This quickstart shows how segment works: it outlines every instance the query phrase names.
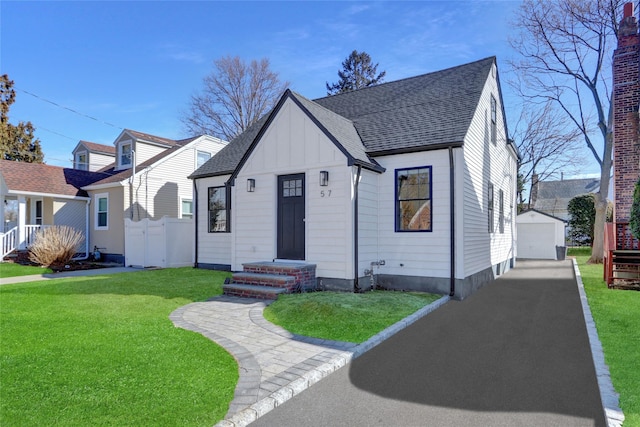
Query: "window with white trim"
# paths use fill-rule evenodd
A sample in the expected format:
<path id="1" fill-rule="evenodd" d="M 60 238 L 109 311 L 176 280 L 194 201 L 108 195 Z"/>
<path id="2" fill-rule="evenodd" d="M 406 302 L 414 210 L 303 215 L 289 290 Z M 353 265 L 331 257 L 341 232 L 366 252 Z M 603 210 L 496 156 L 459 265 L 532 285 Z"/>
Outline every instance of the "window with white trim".
<path id="1" fill-rule="evenodd" d="M 202 151 L 197 151 L 197 164 L 196 168 L 199 168 L 211 158 L 211 153 Z"/>
<path id="2" fill-rule="evenodd" d="M 504 194 L 503 189 L 499 190 L 499 231 L 500 233 L 504 233 Z"/>
<path id="3" fill-rule="evenodd" d="M 76 159 L 75 164 L 76 162 L 75 168 L 79 170 L 88 170 L 87 152 L 79 152 L 77 153 L 76 154 Z"/>
<path id="4" fill-rule="evenodd" d="M 494 145 L 497 143 L 497 102 L 494 96 L 492 94 L 491 97 L 491 140 Z"/>
<path id="5" fill-rule="evenodd" d="M 95 230 L 104 230 L 108 229 L 108 217 L 109 197 L 108 193 L 103 193 L 101 194 L 96 194 L 94 199 L 95 213 Z"/>
<path id="6" fill-rule="evenodd" d="M 492 234 L 495 230 L 494 225 L 494 187 L 492 183 L 489 183 L 488 186 L 487 208 L 488 216 L 488 232 Z"/>
<path id="7" fill-rule="evenodd" d="M 181 218 L 186 218 L 190 219 L 193 218 L 193 204 L 192 200 L 188 199 L 182 199 L 181 202 Z"/>
<path id="8" fill-rule="evenodd" d="M 121 167 L 127 167 L 131 166 L 132 160 L 132 145 L 129 141 L 129 143 L 124 143 L 120 145 L 119 152 L 119 163 Z"/>

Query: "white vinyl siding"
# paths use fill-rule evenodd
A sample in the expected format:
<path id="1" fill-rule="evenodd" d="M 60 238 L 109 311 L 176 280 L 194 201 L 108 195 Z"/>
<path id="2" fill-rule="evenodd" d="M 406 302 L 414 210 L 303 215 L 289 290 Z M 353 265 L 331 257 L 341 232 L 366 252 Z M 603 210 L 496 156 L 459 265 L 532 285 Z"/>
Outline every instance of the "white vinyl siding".
<path id="1" fill-rule="evenodd" d="M 377 269 L 382 274 L 447 278 L 450 274 L 450 222 L 449 159 L 447 150 L 437 150 L 424 152 L 381 157 L 375 158 L 387 171 L 378 177 L 378 215 L 379 219 L 378 258 L 385 261 L 385 265 Z M 396 215 L 395 210 L 395 169 L 419 167 L 429 164 L 432 168 L 432 232 L 424 233 L 395 232 Z"/>
<path id="2" fill-rule="evenodd" d="M 499 101 L 497 80 L 489 75 L 464 143 L 463 152 L 464 170 L 458 165 L 458 173 L 464 172 L 463 200 L 464 206 L 463 226 L 461 232 L 462 253 L 464 276 L 466 277 L 506 261 L 514 255 L 515 233 L 515 216 L 514 212 L 515 188 L 517 176 L 517 164 L 507 145 L 503 114 Z M 488 199 L 489 183 L 493 184 L 494 198 L 494 211 L 500 190 L 504 192 L 504 233 L 488 233 Z M 491 142 L 491 102 L 492 96 L 496 101 L 496 145 Z"/>
<path id="3" fill-rule="evenodd" d="M 196 168 L 194 151 L 200 146 L 206 147 L 209 152 L 219 151 L 224 146 L 206 138 L 200 143 L 178 152 L 160 163 L 142 170 L 137 171 L 134 181 L 133 216 L 134 221 L 146 218 L 158 220 L 164 216 L 179 218 L 181 214 L 181 200 L 193 200 L 193 181 L 187 178 Z M 138 150 L 146 151 L 149 145 L 137 142 Z M 203 200 L 207 200 L 205 195 Z"/>
<path id="4" fill-rule="evenodd" d="M 97 171 L 105 167 L 114 163 L 116 157 L 108 155 L 94 152 L 89 152 L 88 158 L 89 168 L 88 170 L 93 171 Z"/>

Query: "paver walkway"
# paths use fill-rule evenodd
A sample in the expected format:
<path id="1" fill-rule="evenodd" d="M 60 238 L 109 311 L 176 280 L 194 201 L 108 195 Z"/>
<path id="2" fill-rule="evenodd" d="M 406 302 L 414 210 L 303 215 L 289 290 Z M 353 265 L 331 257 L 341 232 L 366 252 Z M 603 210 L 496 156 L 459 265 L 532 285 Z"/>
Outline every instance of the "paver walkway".
<path id="1" fill-rule="evenodd" d="M 204 302 L 192 303 L 173 312 L 170 317 L 176 326 L 200 333 L 221 345 L 235 357 L 239 364 L 240 374 L 234 397 L 225 420 L 219 422 L 219 426 L 244 426 L 296 395 L 346 364 L 359 355 L 448 301 L 448 297 L 442 298 L 378 334 L 360 345 L 312 338 L 295 335 L 265 320 L 262 313 L 267 304 L 260 300 L 223 296 Z"/>

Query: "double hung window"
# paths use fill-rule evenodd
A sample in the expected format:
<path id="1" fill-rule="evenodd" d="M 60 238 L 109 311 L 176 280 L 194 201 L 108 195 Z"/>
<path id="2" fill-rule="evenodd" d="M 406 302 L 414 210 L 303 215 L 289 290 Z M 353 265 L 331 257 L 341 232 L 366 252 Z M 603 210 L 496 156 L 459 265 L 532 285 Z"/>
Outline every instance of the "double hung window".
<path id="1" fill-rule="evenodd" d="M 396 203 L 395 211 L 396 217 L 395 226 L 395 230 L 399 232 L 414 231 L 432 231 L 432 208 L 431 181 L 432 171 L 431 166 L 425 166 L 416 168 L 398 169 L 395 171 Z"/>

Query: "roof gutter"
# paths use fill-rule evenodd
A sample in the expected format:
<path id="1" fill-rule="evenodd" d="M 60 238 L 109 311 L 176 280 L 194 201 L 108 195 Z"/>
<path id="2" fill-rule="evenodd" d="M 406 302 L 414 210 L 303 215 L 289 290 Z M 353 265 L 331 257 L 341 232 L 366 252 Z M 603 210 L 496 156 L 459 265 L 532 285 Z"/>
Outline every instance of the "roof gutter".
<path id="1" fill-rule="evenodd" d="M 455 189 L 454 185 L 455 179 L 454 166 L 453 147 L 449 147 L 448 151 L 449 153 L 450 179 L 450 289 L 449 296 L 452 297 L 455 295 L 455 260 L 456 256 L 455 249 Z"/>
<path id="2" fill-rule="evenodd" d="M 359 264 L 358 251 L 359 246 L 358 243 L 358 236 L 359 238 L 358 230 L 359 226 L 358 215 L 359 210 L 358 209 L 358 193 L 359 183 L 361 175 L 362 166 L 357 164 L 357 168 L 356 179 L 354 185 L 354 217 L 353 221 L 354 227 L 354 237 L 353 235 L 354 243 L 354 292 L 357 293 L 361 292 L 359 285 L 358 262 Z"/>

